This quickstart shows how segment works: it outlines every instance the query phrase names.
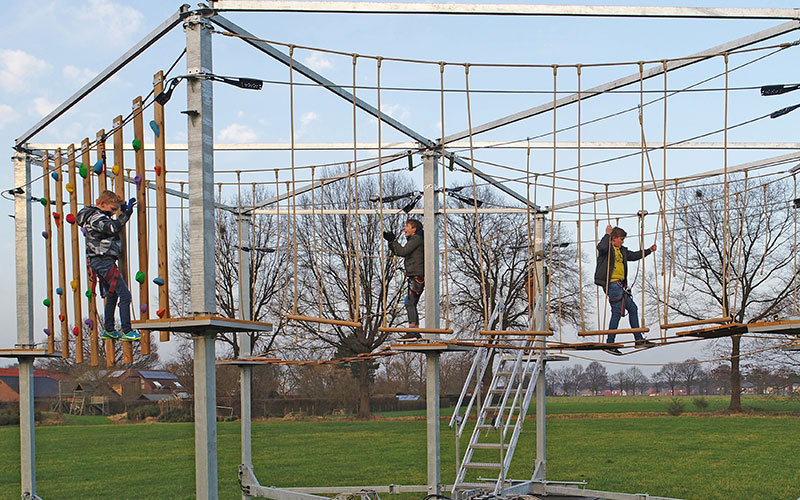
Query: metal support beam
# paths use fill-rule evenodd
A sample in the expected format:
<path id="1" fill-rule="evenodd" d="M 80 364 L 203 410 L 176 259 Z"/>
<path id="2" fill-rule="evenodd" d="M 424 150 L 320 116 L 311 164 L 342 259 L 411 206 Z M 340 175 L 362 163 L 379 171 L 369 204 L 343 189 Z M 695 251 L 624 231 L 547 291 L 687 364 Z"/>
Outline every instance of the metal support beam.
<path id="1" fill-rule="evenodd" d="M 540 369 L 537 377 L 535 390 L 536 404 L 536 455 L 532 479 L 542 481 L 546 480 L 546 363 L 547 353 L 544 349 L 545 345 L 544 339 L 539 337 L 535 343 L 536 347 L 542 349 L 538 351 Z M 535 272 L 537 276 L 538 283 L 541 288 L 539 304 L 539 308 L 535 311 L 534 330 L 544 331 L 547 329 L 547 301 L 549 300 L 547 283 L 548 277 L 548 271 L 545 266 L 544 258 L 535 258 Z M 535 213 L 535 233 L 536 237 L 534 243 L 534 256 L 543 256 L 544 228 L 544 213 Z"/>
<path id="2" fill-rule="evenodd" d="M 18 153 L 13 156 L 14 166 L 14 184 L 21 187 L 21 192 L 15 194 L 15 235 L 17 340 L 16 348 L 32 348 L 34 343 L 32 287 L 33 281 L 31 213 L 31 204 L 27 190 L 31 179 L 31 164 L 27 154 Z M 19 363 L 20 441 L 21 487 L 22 498 L 36 498 L 35 446 L 33 357 L 18 357 Z"/>
<path id="3" fill-rule="evenodd" d="M 794 20 L 779 25 L 700 52 L 685 59 L 673 60 L 666 64 L 666 71 L 670 71 L 688 66 L 721 54 L 752 45 L 756 43 L 800 29 L 800 21 Z M 575 93 L 565 97 L 493 121 L 472 128 L 471 132 L 473 137 L 485 132 L 522 120 L 538 115 L 553 111 L 554 106 L 558 108 L 578 102 L 579 95 Z M 664 66 L 660 65 L 638 73 L 591 88 L 581 92 L 580 99 L 583 101 L 610 91 L 640 82 L 640 78 L 644 80 L 663 74 L 665 70 Z M 470 130 L 465 130 L 443 138 L 444 145 L 470 136 Z"/>
<path id="4" fill-rule="evenodd" d="M 213 314 L 216 310 L 215 283 L 215 230 L 213 180 L 213 105 L 212 82 L 204 79 L 188 78 L 187 98 L 189 194 L 190 256 L 191 312 L 197 314 Z M 218 500 L 215 356 L 215 333 L 210 330 L 193 336 L 194 357 L 195 453 L 196 498 L 203 500 Z M 184 23 L 187 51 L 187 75 L 212 72 L 212 58 L 211 27 L 207 19 L 201 15 L 194 13 Z"/>
<path id="5" fill-rule="evenodd" d="M 800 19 L 800 9 L 792 8 L 731 8 L 647 6 L 558 5 L 432 3 L 428 2 L 411 3 L 405 2 L 356 2 L 334 1 L 211 0 L 211 5 L 215 10 L 226 11 L 293 12 L 316 13 L 389 14 L 417 14 L 530 16 L 564 16 L 686 18 L 729 19 Z"/>
<path id="6" fill-rule="evenodd" d="M 135 45 L 59 106 L 16 140 L 15 147 L 23 146 L 28 140 L 54 121 L 120 70 L 180 23 L 188 14 L 189 6 L 185 4 L 175 13 Z"/>
<path id="7" fill-rule="evenodd" d="M 439 251 L 439 240 L 438 221 L 441 217 L 438 205 L 438 171 L 437 152 L 425 151 L 423 156 L 424 243 L 425 255 L 425 280 L 428 285 L 425 294 L 425 328 L 440 328 Z M 440 495 L 440 421 L 439 398 L 440 393 L 439 378 L 439 352 L 426 353 L 427 462 L 428 495 Z M 433 338 L 439 338 L 436 333 Z"/>
<path id="8" fill-rule="evenodd" d="M 251 418 L 252 401 L 251 397 L 252 389 L 252 365 L 240 365 L 241 449 L 241 466 L 252 468 L 252 447 Z M 250 298 L 251 290 L 250 276 L 251 270 L 251 250 L 240 250 L 239 269 L 239 307 L 240 319 L 251 320 L 251 302 Z M 239 222 L 239 248 L 252 248 L 251 240 L 252 228 L 252 219 L 250 215 L 240 215 Z M 239 358 L 249 357 L 252 352 L 250 332 L 240 332 L 238 336 L 239 350 Z M 250 500 L 251 496 L 243 492 L 241 500 Z"/>

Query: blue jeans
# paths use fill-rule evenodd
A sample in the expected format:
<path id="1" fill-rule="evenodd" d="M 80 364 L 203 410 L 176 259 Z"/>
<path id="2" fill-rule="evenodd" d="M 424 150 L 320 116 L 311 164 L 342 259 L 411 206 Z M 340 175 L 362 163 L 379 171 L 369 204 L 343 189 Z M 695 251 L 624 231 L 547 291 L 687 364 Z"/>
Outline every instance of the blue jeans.
<path id="1" fill-rule="evenodd" d="M 116 268 L 116 259 L 109 257 L 97 257 L 90 259 L 89 264 L 99 281 L 101 295 L 105 298 L 104 319 L 104 330 L 109 331 L 115 331 L 115 309 L 118 302 L 120 314 L 120 320 L 122 332 L 126 333 L 132 330 L 130 310 L 131 294 L 125 281 Z M 110 275 L 116 274 L 116 284 Z"/>
<path id="2" fill-rule="evenodd" d="M 623 311 L 623 307 L 628 312 L 630 328 L 640 328 L 637 306 L 634 301 L 631 294 L 627 292 L 624 281 L 614 281 L 609 284 L 609 288 L 607 292 L 608 299 L 611 306 L 611 315 L 608 330 L 617 330 Z M 615 334 L 609 334 L 607 338 L 607 343 L 613 343 L 615 339 Z M 642 333 L 634 333 L 634 337 L 637 341 L 643 339 Z"/>
<path id="3" fill-rule="evenodd" d="M 424 278 L 421 276 L 407 276 L 408 286 L 408 293 L 405 302 L 406 309 L 408 314 L 409 324 L 410 327 L 419 327 L 419 318 L 417 309 L 417 305 L 424 288 Z"/>

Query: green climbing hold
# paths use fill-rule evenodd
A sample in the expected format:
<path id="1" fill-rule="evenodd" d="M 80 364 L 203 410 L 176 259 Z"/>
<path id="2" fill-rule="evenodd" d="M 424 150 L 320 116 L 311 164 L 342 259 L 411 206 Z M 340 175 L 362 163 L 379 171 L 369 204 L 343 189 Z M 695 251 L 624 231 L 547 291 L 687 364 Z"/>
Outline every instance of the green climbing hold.
<path id="1" fill-rule="evenodd" d="M 43 197 L 39 199 L 40 203 L 44 206 L 48 206 L 49 202 L 46 197 Z"/>
<path id="2" fill-rule="evenodd" d="M 142 148 L 142 144 L 141 140 L 137 139 L 133 139 L 132 144 L 133 149 L 137 152 Z"/>
<path id="3" fill-rule="evenodd" d="M 85 296 L 90 300 L 92 299 L 93 295 L 93 294 L 92 290 L 88 290 L 85 292 Z"/>
<path id="4" fill-rule="evenodd" d="M 88 174 L 88 170 L 86 166 L 82 163 L 81 164 L 79 168 L 79 175 L 83 178 L 85 179 L 86 178 Z"/>
<path id="5" fill-rule="evenodd" d="M 45 298 L 43 301 L 43 303 L 46 307 L 50 307 L 51 303 L 51 300 L 49 298 Z"/>
<path id="6" fill-rule="evenodd" d="M 145 273 L 142 271 L 138 271 L 135 276 L 135 280 L 141 284 L 143 284 L 145 280 Z"/>

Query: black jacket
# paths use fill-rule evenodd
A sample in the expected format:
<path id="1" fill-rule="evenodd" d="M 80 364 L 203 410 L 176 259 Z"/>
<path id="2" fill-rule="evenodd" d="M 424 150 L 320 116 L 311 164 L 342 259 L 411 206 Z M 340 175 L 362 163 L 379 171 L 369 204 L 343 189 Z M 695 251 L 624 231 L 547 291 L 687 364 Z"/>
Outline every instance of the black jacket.
<path id="1" fill-rule="evenodd" d="M 609 265 L 610 235 L 606 233 L 597 246 L 597 263 L 594 280 L 596 285 L 605 287 L 610 276 L 613 272 L 615 264 L 615 259 L 611 259 Z M 635 261 L 647 256 L 651 253 L 650 249 L 641 250 L 634 252 L 628 250 L 624 245 L 619 248 L 621 253 L 624 267 L 624 278 L 627 282 L 628 269 L 627 265 L 628 261 Z"/>
<path id="2" fill-rule="evenodd" d="M 390 247 L 395 254 L 404 258 L 404 264 L 407 276 L 424 276 L 425 269 L 424 258 L 424 238 L 421 232 L 417 232 L 409 237 L 405 245 L 401 245 L 396 239 L 391 242 Z"/>

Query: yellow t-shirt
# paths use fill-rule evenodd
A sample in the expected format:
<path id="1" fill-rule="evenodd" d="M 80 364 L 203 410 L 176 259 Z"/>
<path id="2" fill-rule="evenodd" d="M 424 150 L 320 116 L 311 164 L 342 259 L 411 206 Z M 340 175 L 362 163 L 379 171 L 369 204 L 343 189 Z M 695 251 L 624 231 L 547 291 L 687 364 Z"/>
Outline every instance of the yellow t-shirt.
<path id="1" fill-rule="evenodd" d="M 625 279 L 625 274 L 623 260 L 621 252 L 617 247 L 611 246 L 614 251 L 614 259 L 615 257 L 614 265 L 610 279 L 610 282 L 621 281 Z"/>

